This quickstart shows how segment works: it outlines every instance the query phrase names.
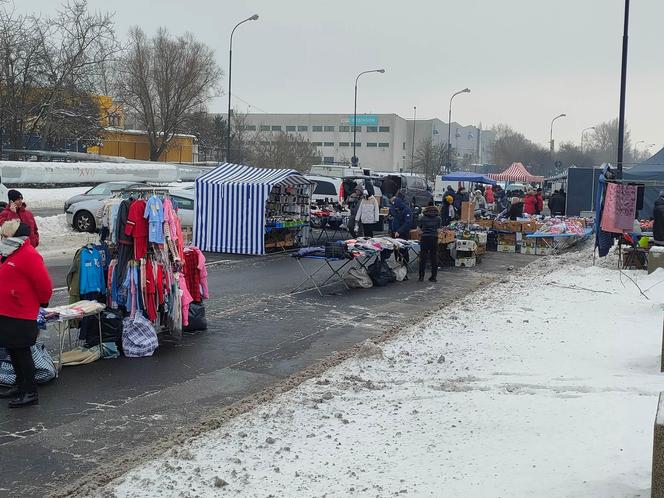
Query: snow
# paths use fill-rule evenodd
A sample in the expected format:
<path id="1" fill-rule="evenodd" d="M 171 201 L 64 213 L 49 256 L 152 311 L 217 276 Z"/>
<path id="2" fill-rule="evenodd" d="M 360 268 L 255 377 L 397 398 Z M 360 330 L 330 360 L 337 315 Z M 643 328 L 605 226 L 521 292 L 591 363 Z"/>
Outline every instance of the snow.
<path id="1" fill-rule="evenodd" d="M 653 429 L 659 392 L 664 390 L 664 379 L 659 372 L 664 294 L 664 270 L 628 273 L 649 299 L 641 295 L 636 285 L 612 267 L 590 267 L 590 251 L 544 258 L 496 284 L 475 292 L 379 346 L 366 344 L 359 355 L 265 404 L 132 470 L 103 489 L 99 495 L 123 497 L 219 496 L 220 490 L 232 496 L 461 496 L 465 497 L 520 496 L 649 496 Z"/>
<path id="2" fill-rule="evenodd" d="M 70 225 L 67 225 L 65 213 L 60 215 L 47 217 L 35 217 L 40 237 L 40 243 L 38 247 L 39 253 L 46 259 L 54 258 L 60 256 L 69 256 L 73 257 L 76 250 L 90 242 L 97 243 L 99 238 L 96 234 L 75 232 Z"/>
<path id="3" fill-rule="evenodd" d="M 87 192 L 92 187 L 86 186 L 84 187 L 58 188 L 39 189 L 31 188 L 17 188 L 22 194 L 29 209 L 46 208 L 55 208 L 64 209 L 64 204 L 66 200 L 74 196 Z"/>

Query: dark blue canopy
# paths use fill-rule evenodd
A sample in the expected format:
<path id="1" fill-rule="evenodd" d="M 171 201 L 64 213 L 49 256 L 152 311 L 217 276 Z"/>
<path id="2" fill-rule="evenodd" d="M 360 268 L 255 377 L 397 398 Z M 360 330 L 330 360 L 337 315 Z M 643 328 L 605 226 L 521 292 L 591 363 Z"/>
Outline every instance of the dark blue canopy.
<path id="1" fill-rule="evenodd" d="M 453 172 L 442 176 L 442 180 L 447 181 L 453 181 L 468 182 L 485 184 L 496 185 L 497 182 L 483 175 L 477 173 L 464 171 L 460 171 L 458 172 Z"/>
<path id="2" fill-rule="evenodd" d="M 622 177 L 626 180 L 632 180 L 636 182 L 640 180 L 647 180 L 660 182 L 664 185 L 664 148 L 648 159 L 625 171 Z M 644 203 L 643 208 L 639 213 L 641 218 L 648 218 L 652 217 L 654 203 L 658 196 L 660 191 L 664 190 L 663 186 L 646 186 L 644 194 Z"/>

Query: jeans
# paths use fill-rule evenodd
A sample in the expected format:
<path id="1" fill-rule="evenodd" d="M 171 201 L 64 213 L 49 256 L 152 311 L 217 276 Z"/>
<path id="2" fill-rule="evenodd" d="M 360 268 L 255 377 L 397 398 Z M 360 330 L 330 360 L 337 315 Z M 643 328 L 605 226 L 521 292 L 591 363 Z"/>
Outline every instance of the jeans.
<path id="1" fill-rule="evenodd" d="M 427 261 L 428 259 L 430 261 L 431 271 L 431 277 L 436 278 L 438 270 L 437 237 L 422 237 L 420 241 L 420 250 L 419 275 L 422 279 L 425 273 Z"/>
<path id="2" fill-rule="evenodd" d="M 24 347 L 20 348 L 8 348 L 8 352 L 16 375 L 16 386 L 21 394 L 31 393 L 35 393 L 37 390 L 35 378 L 35 367 L 30 347 Z"/>

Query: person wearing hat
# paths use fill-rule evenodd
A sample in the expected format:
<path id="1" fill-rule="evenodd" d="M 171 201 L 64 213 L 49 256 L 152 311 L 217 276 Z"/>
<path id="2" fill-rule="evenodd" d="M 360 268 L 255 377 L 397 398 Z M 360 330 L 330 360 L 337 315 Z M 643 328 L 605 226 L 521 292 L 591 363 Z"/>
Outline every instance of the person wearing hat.
<path id="1" fill-rule="evenodd" d="M 0 228 L 0 347 L 7 348 L 16 376 L 16 386 L 0 393 L 0 398 L 14 398 L 9 402 L 10 409 L 39 403 L 35 379 L 35 367 L 30 347 L 35 344 L 38 333 L 37 320 L 40 306 L 47 307 L 52 294 L 52 282 L 42 258 L 29 241 L 30 228 L 25 224 L 17 220 L 7 220 Z"/>
<path id="2" fill-rule="evenodd" d="M 35 248 L 39 246 L 39 235 L 37 225 L 33 214 L 27 209 L 26 205 L 23 201 L 23 195 L 18 191 L 13 189 L 8 191 L 8 198 L 9 202 L 5 209 L 0 212 L 0 227 L 8 220 L 16 220 L 28 226 L 30 230 L 29 237 L 31 245 Z"/>
<path id="3" fill-rule="evenodd" d="M 373 237 L 374 226 L 380 219 L 380 211 L 378 202 L 375 197 L 366 190 L 364 190 L 362 199 L 360 200 L 356 216 L 356 223 L 361 226 L 364 236 L 369 238 Z"/>

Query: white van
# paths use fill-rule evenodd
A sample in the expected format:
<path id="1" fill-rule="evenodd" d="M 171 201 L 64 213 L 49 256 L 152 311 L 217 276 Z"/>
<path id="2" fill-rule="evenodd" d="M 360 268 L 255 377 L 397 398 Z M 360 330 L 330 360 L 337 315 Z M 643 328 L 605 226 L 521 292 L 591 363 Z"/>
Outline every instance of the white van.
<path id="1" fill-rule="evenodd" d="M 342 183 L 342 179 L 328 176 L 309 175 L 305 175 L 306 179 L 316 184 L 311 197 L 311 202 L 315 203 L 318 201 L 329 203 L 341 203 L 340 194 L 340 190 Z"/>

